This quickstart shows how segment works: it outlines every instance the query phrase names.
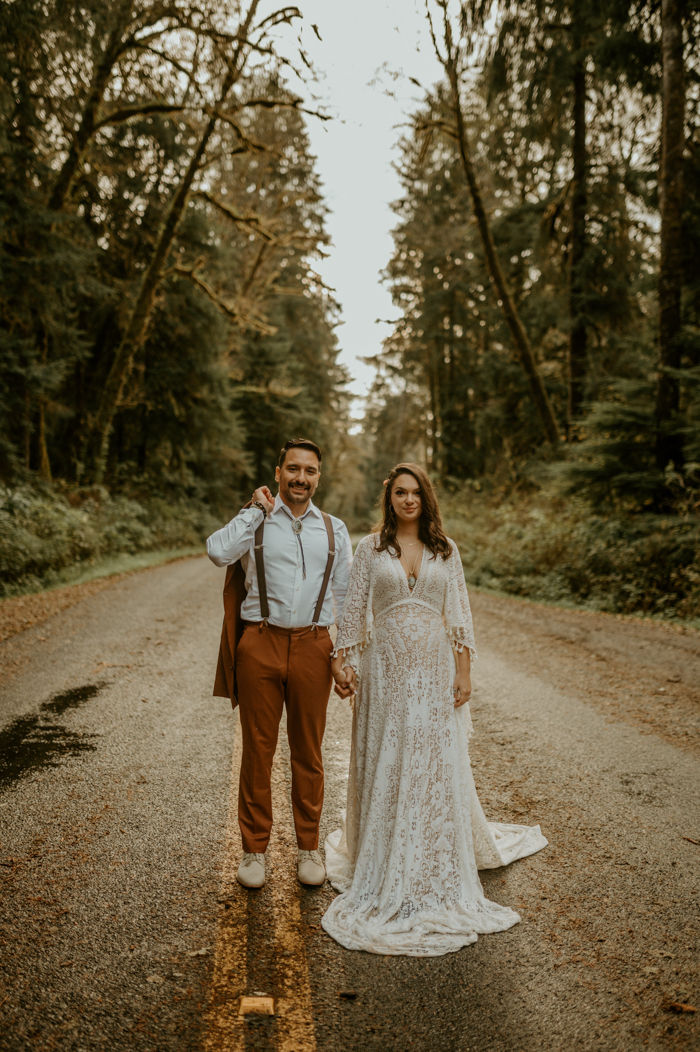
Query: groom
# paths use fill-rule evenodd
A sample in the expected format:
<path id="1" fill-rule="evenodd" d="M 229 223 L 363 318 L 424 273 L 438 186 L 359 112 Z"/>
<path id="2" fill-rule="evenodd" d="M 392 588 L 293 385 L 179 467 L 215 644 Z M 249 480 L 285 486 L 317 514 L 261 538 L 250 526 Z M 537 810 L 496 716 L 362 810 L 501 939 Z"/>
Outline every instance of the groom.
<path id="1" fill-rule="evenodd" d="M 208 557 L 218 566 L 231 566 L 238 562 L 245 577 L 245 597 L 239 610 L 245 631 L 231 653 L 225 639 L 235 637 L 225 624 L 215 695 L 238 696 L 242 738 L 242 755 L 239 794 L 239 822 L 244 850 L 236 878 L 246 887 L 261 887 L 265 881 L 265 853 L 272 826 L 271 769 L 283 707 L 287 709 L 287 732 L 291 756 L 293 812 L 298 846 L 297 876 L 303 884 L 322 885 L 327 874 L 318 847 L 324 785 L 321 747 L 332 680 L 330 625 L 340 621 L 348 585 L 353 550 L 344 522 L 319 510 L 311 501 L 320 480 L 322 452 L 310 439 L 289 440 L 281 451 L 275 477 L 280 490 L 275 498 L 265 485 L 255 490 L 251 502 L 229 524 L 207 538 Z M 342 697 L 350 693 L 341 674 L 336 690 Z M 238 614 L 227 609 L 227 622 Z"/>

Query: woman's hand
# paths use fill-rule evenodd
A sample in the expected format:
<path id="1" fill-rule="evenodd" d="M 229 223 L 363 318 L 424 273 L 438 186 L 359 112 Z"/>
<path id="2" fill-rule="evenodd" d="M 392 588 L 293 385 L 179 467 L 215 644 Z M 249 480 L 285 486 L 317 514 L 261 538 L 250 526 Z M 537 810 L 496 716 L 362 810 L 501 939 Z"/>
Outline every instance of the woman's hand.
<path id="1" fill-rule="evenodd" d="M 335 692 L 342 698 L 346 698 L 355 694 L 357 690 L 357 679 L 355 671 L 351 666 L 346 666 L 337 672 L 334 668 L 333 673 L 335 684 Z"/>
<path id="2" fill-rule="evenodd" d="M 456 674 L 453 685 L 454 701 L 455 708 L 461 706 L 469 701 L 472 690 L 470 672 L 460 669 Z"/>

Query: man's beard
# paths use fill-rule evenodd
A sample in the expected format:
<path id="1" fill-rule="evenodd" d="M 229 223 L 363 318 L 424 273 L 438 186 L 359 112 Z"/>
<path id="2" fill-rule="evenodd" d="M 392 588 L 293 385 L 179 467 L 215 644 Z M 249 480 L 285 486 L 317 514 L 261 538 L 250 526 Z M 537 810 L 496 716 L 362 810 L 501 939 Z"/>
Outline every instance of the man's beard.
<path id="1" fill-rule="evenodd" d="M 288 498 L 293 502 L 304 503 L 311 497 L 311 487 L 307 486 L 295 488 L 287 485 L 286 490 Z"/>

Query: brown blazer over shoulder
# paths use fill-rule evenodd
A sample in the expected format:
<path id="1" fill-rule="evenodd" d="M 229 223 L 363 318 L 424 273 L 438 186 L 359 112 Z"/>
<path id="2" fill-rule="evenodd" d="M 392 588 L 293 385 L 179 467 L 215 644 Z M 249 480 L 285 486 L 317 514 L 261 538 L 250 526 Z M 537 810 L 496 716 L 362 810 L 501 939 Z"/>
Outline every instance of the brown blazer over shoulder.
<path id="1" fill-rule="evenodd" d="M 227 567 L 223 596 L 224 602 L 224 618 L 214 686 L 213 696 L 230 698 L 234 710 L 238 703 L 235 675 L 235 656 L 238 643 L 243 633 L 244 625 L 241 616 L 241 606 L 247 594 L 245 584 L 245 576 L 241 563 L 237 562 Z"/>
<path id="2" fill-rule="evenodd" d="M 227 567 L 223 596 L 224 602 L 224 618 L 214 686 L 213 696 L 230 698 L 234 710 L 238 704 L 235 664 L 236 650 L 245 628 L 241 613 L 241 606 L 247 594 L 244 571 L 239 560 Z M 313 625 L 318 622 L 331 576 L 336 552 L 333 527 L 329 514 L 321 512 L 328 536 L 329 548 L 327 562 L 321 589 L 313 616 Z M 265 624 L 269 615 L 262 546 L 264 519 L 255 533 L 255 557 L 263 619 Z"/>

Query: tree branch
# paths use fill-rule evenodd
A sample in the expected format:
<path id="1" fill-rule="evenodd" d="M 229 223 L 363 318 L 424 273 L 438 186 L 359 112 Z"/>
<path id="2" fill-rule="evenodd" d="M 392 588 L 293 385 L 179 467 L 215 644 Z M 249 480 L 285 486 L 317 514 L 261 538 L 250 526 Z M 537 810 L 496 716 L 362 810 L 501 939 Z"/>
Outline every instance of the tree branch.
<path id="1" fill-rule="evenodd" d="M 201 260 L 199 259 L 191 268 L 178 263 L 172 270 L 181 276 L 185 277 L 206 294 L 209 299 L 233 321 L 244 329 L 252 329 L 264 335 L 275 335 L 278 329 L 256 316 L 240 310 L 240 306 L 220 297 L 209 283 L 195 271 Z"/>
<path id="2" fill-rule="evenodd" d="M 273 152 L 269 146 L 251 138 L 243 131 L 239 123 L 231 116 L 227 112 L 216 109 L 207 110 L 208 113 L 213 114 L 223 121 L 231 126 L 235 130 L 241 141 L 250 152 Z"/>
<path id="3" fill-rule="evenodd" d="M 182 112 L 190 107 L 179 105 L 152 102 L 142 106 L 126 107 L 116 111 L 96 123 L 95 131 L 99 130 L 103 127 L 110 124 L 121 123 L 135 116 L 146 115 L 152 113 L 167 113 Z"/>
<path id="4" fill-rule="evenodd" d="M 181 72 L 190 79 L 193 73 L 175 59 L 156 49 L 147 44 L 142 43 L 138 40 L 134 42 L 133 47 L 140 50 L 146 51 L 157 56 L 167 63 Z"/>
<path id="5" fill-rule="evenodd" d="M 256 98 L 241 103 L 235 108 L 234 113 L 246 108 L 259 107 L 269 109 L 273 109 L 277 107 L 294 109 L 305 114 L 315 116 L 324 121 L 334 119 L 329 115 L 320 114 L 320 112 L 307 109 L 300 105 L 304 100 L 300 98 L 289 100 L 278 100 L 263 98 Z"/>
<path id="6" fill-rule="evenodd" d="M 235 223 L 249 227 L 267 243 L 276 243 L 277 239 L 274 233 L 265 226 L 260 216 L 253 212 L 245 213 L 238 212 L 234 207 L 224 203 L 206 191 L 198 190 L 195 195 L 203 198 L 222 212 L 228 218 Z"/>
<path id="7" fill-rule="evenodd" d="M 254 32 L 268 31 L 276 26 L 285 22 L 290 23 L 293 18 L 303 18 L 301 11 L 295 6 L 290 6 L 278 10 L 265 18 L 256 26 Z"/>

